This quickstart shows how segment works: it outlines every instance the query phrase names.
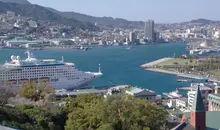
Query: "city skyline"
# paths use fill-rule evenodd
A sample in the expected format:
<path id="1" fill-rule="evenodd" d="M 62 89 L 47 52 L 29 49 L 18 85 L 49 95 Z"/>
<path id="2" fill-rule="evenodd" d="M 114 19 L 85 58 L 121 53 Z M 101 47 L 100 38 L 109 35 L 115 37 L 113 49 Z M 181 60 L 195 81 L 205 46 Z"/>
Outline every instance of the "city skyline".
<path id="1" fill-rule="evenodd" d="M 138 2 L 130 0 L 124 0 L 118 1 L 114 0 L 108 1 L 95 0 L 97 1 L 75 0 L 74 1 L 68 0 L 58 1 L 46 0 L 48 1 L 40 0 L 29 0 L 31 3 L 53 8 L 62 11 L 72 11 L 93 16 L 101 17 L 106 16 L 106 17 L 121 18 L 134 21 L 146 21 L 152 18 L 157 23 L 168 23 L 183 22 L 201 18 L 213 20 L 220 20 L 217 17 L 220 12 L 218 9 L 218 5 L 220 4 L 220 1 L 216 0 L 212 0 L 212 2 L 205 0 L 199 0 L 189 1 L 191 0 L 180 1 L 172 0 L 164 1 L 154 0 L 156 1 L 148 0 L 139 0 Z"/>

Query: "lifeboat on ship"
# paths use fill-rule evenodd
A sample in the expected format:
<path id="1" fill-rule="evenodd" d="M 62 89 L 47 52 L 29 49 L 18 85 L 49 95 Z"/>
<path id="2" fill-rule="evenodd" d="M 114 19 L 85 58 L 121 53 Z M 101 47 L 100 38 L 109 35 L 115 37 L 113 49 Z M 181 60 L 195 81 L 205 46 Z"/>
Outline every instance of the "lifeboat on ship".
<path id="1" fill-rule="evenodd" d="M 38 78 L 41 80 L 39 81 L 49 82 L 50 79 L 47 77 Z"/>
<path id="2" fill-rule="evenodd" d="M 8 80 L 8 83 L 12 84 L 16 84 L 17 82 L 17 80 Z"/>
<path id="3" fill-rule="evenodd" d="M 34 78 L 29 80 L 32 82 L 38 83 L 36 82 L 38 82 L 38 78 Z"/>
<path id="4" fill-rule="evenodd" d="M 28 83 L 29 81 L 29 79 L 21 79 L 20 82 L 20 84 L 24 83 Z"/>

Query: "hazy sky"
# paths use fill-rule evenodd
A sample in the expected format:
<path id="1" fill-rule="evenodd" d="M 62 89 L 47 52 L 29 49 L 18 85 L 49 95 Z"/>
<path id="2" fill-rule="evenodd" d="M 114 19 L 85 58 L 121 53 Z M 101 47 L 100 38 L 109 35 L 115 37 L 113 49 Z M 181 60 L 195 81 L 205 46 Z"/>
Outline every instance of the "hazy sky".
<path id="1" fill-rule="evenodd" d="M 220 0 L 28 0 L 32 3 L 54 8 L 61 11 L 73 11 L 90 15 L 95 16 L 110 16 L 116 18 L 124 18 L 130 20 L 139 20 L 144 21 L 149 19 L 153 19 L 158 23 L 164 23 L 179 22 L 193 20 L 191 19 L 204 18 L 214 20 L 220 20 Z"/>

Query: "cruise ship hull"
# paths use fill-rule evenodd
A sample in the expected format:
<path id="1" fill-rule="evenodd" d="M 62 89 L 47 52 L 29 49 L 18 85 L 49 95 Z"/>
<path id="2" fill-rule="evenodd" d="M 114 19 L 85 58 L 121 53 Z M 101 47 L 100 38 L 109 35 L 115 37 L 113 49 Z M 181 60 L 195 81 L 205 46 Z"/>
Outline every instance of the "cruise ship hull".
<path id="1" fill-rule="evenodd" d="M 13 56 L 11 58 L 12 61 L 8 63 L 8 62 L 1 66 L 0 67 L 0 80 L 5 86 L 18 87 L 26 84 L 29 82 L 34 82 L 39 85 L 41 83 L 45 83 L 43 84 L 48 85 L 55 88 L 56 89 L 76 89 L 84 87 L 98 78 L 103 75 L 102 74 L 100 70 L 100 64 L 99 67 L 99 72 L 95 73 L 91 72 L 85 72 L 81 71 L 76 68 L 75 64 L 62 61 L 57 61 L 53 59 L 50 59 L 38 60 L 28 53 L 28 58 L 25 60 L 20 60 L 20 58 L 18 55 L 17 57 Z"/>

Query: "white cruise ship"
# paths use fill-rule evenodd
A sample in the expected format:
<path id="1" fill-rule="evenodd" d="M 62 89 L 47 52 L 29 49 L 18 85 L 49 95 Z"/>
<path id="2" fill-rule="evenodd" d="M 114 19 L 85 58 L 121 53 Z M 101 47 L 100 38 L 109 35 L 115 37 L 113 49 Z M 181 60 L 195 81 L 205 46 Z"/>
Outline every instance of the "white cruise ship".
<path id="1" fill-rule="evenodd" d="M 91 72 L 83 72 L 77 69 L 75 65 L 76 64 L 64 62 L 63 57 L 61 62 L 54 59 L 42 59 L 44 60 L 36 59 L 33 55 L 33 54 L 28 51 L 26 53 L 29 57 L 25 60 L 20 60 L 20 56 L 11 56 L 11 62 L 7 62 L 4 64 L 0 66 L 0 81 L 5 84 L 14 87 L 18 87 L 22 84 L 26 84 L 29 81 L 38 83 L 43 82 L 55 88 L 56 89 L 75 89 L 80 88 L 86 86 L 93 81 L 102 75 L 99 64 L 99 72 L 95 73 Z"/>

